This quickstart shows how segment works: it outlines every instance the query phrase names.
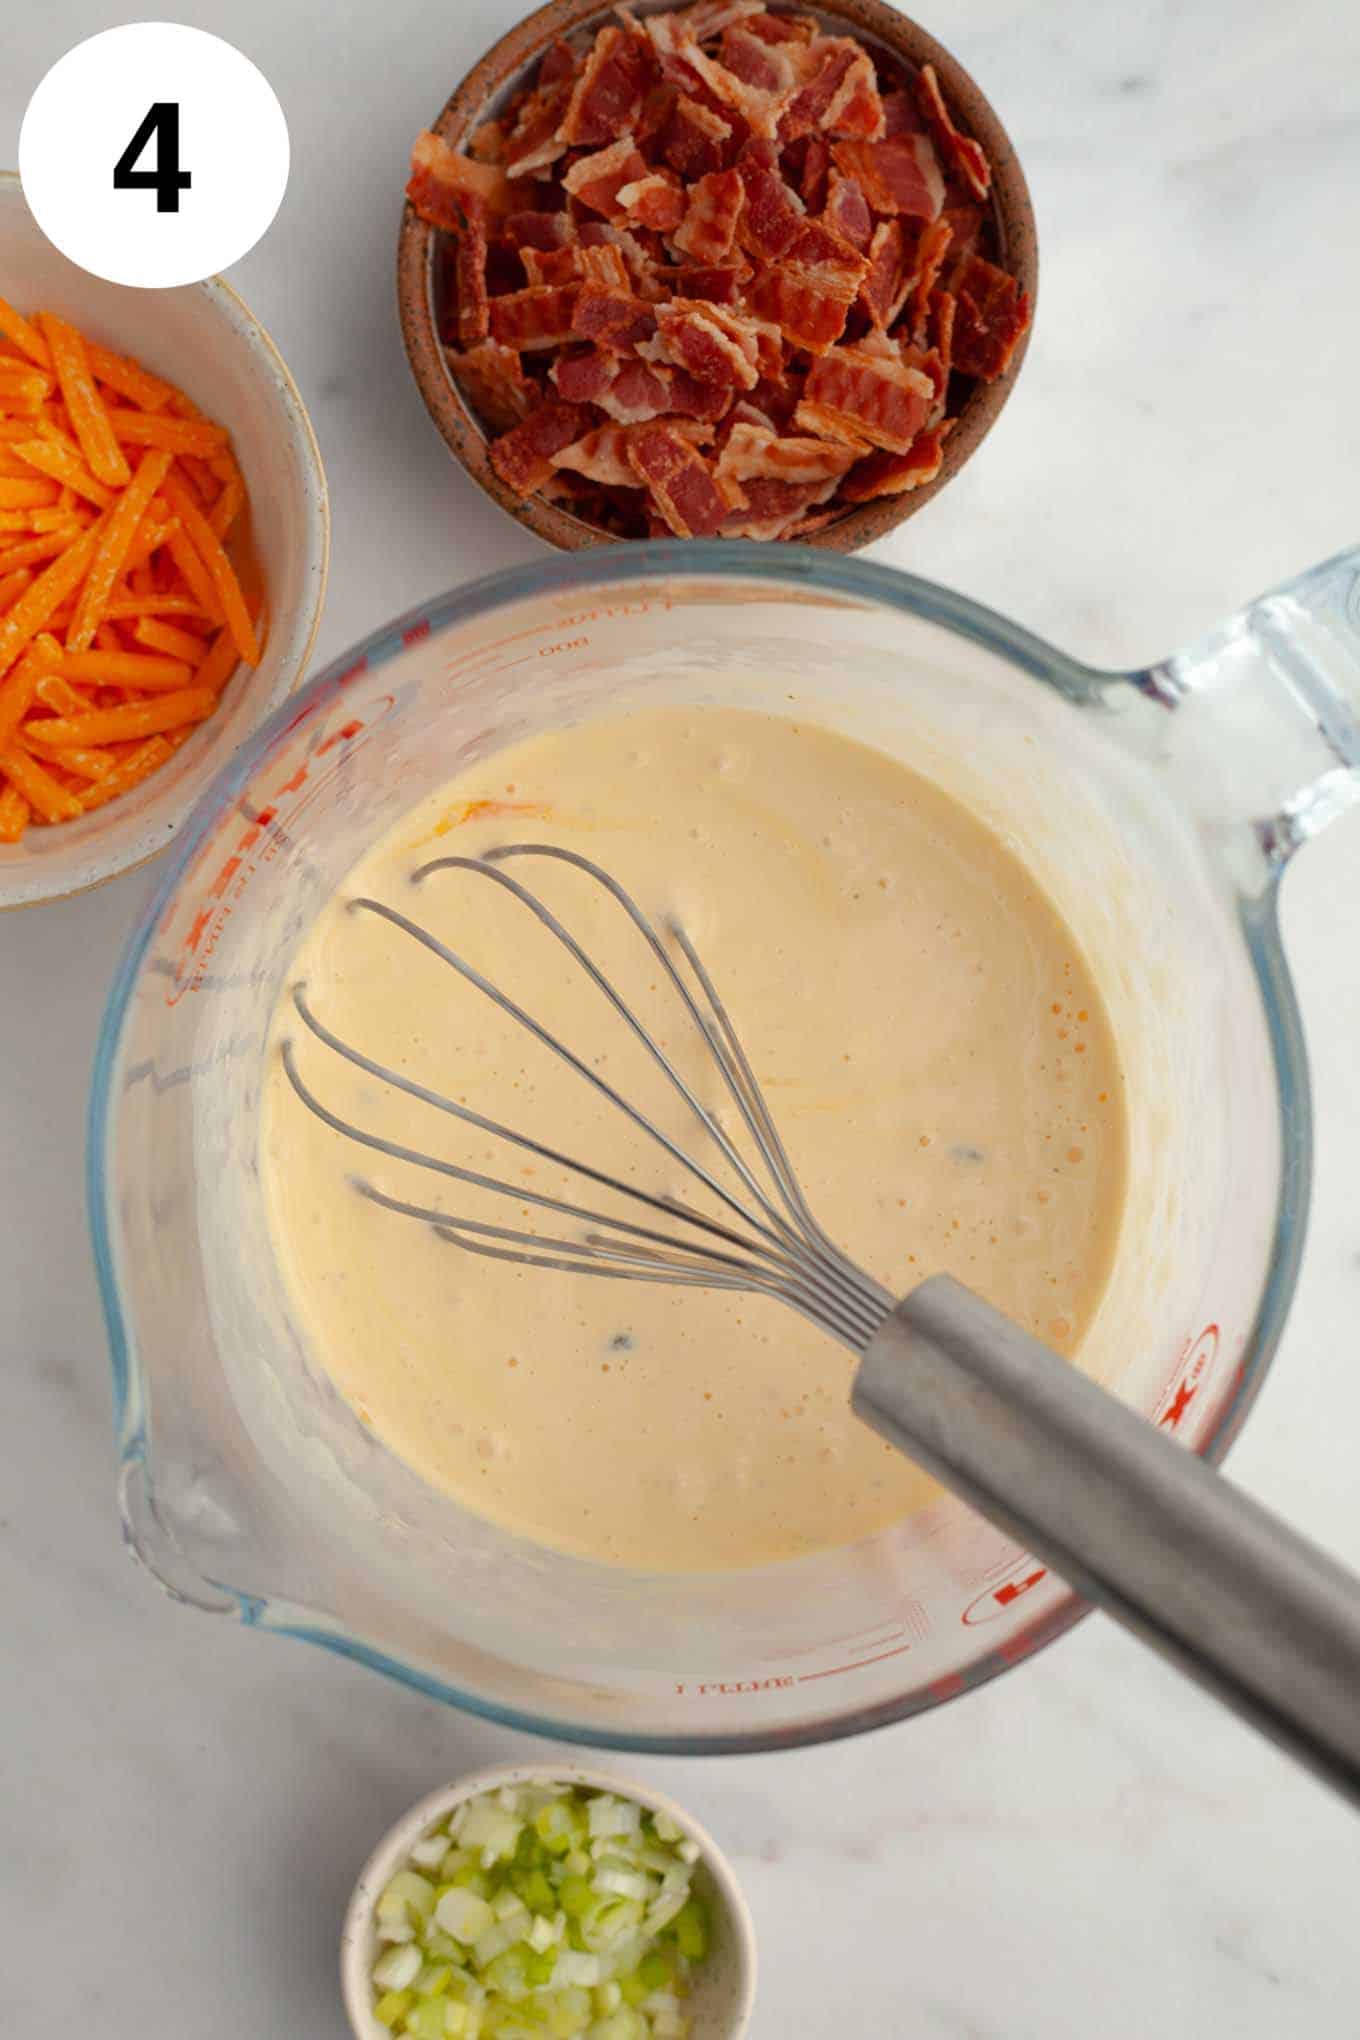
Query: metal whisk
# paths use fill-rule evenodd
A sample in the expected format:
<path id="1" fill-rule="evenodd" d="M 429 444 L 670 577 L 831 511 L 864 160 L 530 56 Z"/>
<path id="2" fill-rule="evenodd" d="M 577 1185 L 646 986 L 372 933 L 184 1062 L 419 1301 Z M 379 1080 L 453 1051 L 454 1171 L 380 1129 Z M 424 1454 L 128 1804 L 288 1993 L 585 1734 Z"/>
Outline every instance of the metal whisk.
<path id="1" fill-rule="evenodd" d="M 692 1115 L 701 1152 L 684 1147 L 545 1025 L 415 919 L 372 897 L 351 900 L 350 911 L 378 916 L 441 960 L 550 1051 L 717 1202 L 716 1217 L 675 1196 L 650 1192 L 409 1078 L 335 1035 L 299 983 L 291 995 L 300 1021 L 327 1050 L 395 1090 L 644 1210 L 650 1222 L 622 1218 L 395 1143 L 334 1113 L 303 1080 L 291 1040 L 281 1050 L 287 1077 L 304 1106 L 349 1142 L 476 1190 L 501 1194 L 573 1228 L 568 1234 L 529 1231 L 400 1199 L 356 1178 L 360 1193 L 469 1252 L 553 1271 L 762 1294 L 787 1303 L 861 1357 L 851 1396 L 856 1414 L 1035 1553 L 1069 1582 L 1350 1798 L 1360 1804 L 1360 1581 L 960 1284 L 936 1275 L 898 1302 L 835 1245 L 810 1210 L 729 1015 L 686 930 L 672 917 L 658 928 L 610 873 L 580 855 L 545 843 L 504 845 L 481 858 L 439 857 L 414 873 L 415 886 L 450 870 L 476 874 L 526 908 L 596 986 Z M 607 892 L 626 916 L 702 1040 L 750 1144 L 748 1158 L 622 994 L 547 905 L 504 867 L 531 858 L 568 864 Z"/>
<path id="2" fill-rule="evenodd" d="M 357 896 L 349 910 L 377 915 L 431 952 L 553 1053 L 716 1199 L 728 1218 L 714 1218 L 674 1197 L 655 1194 L 502 1124 L 377 1062 L 335 1035 L 313 1009 L 302 984 L 292 992 L 298 1016 L 319 1042 L 358 1068 L 434 1108 L 674 1222 L 671 1231 L 624 1220 L 391 1142 L 334 1115 L 303 1081 L 290 1042 L 283 1049 L 284 1068 L 300 1100 L 329 1126 L 363 1147 L 572 1221 L 584 1230 L 570 1239 L 459 1217 L 392 1197 L 365 1181 L 355 1183 L 361 1193 L 396 1213 L 426 1221 L 446 1240 L 489 1257 L 562 1271 L 710 1289 L 742 1289 L 776 1297 L 860 1354 L 893 1308 L 894 1298 L 841 1253 L 812 1215 L 733 1024 L 689 936 L 674 917 L 662 925 L 689 974 L 686 979 L 658 929 L 618 881 L 586 857 L 544 844 L 514 844 L 491 850 L 483 859 L 452 856 L 432 860 L 412 874 L 415 885 L 452 870 L 478 874 L 527 908 L 598 988 L 686 1105 L 715 1156 L 708 1163 L 685 1149 L 544 1025 L 422 925 L 380 900 Z M 616 901 L 663 972 L 708 1051 L 755 1150 L 754 1168 L 623 996 L 541 898 L 502 867 L 512 859 L 554 859 L 588 876 Z"/>

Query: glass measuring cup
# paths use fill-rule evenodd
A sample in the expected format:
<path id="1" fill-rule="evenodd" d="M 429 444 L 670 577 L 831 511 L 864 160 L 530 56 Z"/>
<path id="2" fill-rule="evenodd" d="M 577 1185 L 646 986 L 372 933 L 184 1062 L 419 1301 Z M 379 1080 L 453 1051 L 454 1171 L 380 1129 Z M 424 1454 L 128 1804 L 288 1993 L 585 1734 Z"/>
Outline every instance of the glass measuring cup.
<path id="1" fill-rule="evenodd" d="M 1135 1193 L 1083 1363 L 1128 1401 L 1210 1458 L 1224 1452 L 1273 1353 L 1297 1272 L 1309 1182 L 1309 1099 L 1301 1035 L 1275 920 L 1279 879 L 1297 846 L 1360 796 L 1360 552 L 1344 556 L 1265 599 L 1200 644 L 1138 674 L 1098 674 L 962 597 L 883 568 L 790 550 L 690 544 L 624 548 L 537 564 L 480 583 L 403 620 L 324 672 L 248 742 L 190 819 L 122 964 L 97 1057 L 90 1149 L 92 1215 L 118 1386 L 123 1517 L 131 1544 L 171 1590 L 203 1607 L 317 1641 L 492 1717 L 602 1745 L 681 1751 L 774 1747 L 844 1734 L 921 1710 L 999 1672 L 1071 1624 L 1082 1605 L 1040 1564 L 948 1495 L 865 1543 L 768 1567 L 710 1575 L 656 1575 L 594 1565 L 514 1537 L 428 1489 L 374 1439 L 308 1354 L 273 1260 L 255 1154 L 265 1032 L 295 944 L 359 853 L 403 811 L 474 759 L 562 721 L 663 701 L 716 702 L 802 714 L 893 751 L 977 809 L 1015 843 L 1067 919 L 1102 984 L 1127 1067 Z"/>

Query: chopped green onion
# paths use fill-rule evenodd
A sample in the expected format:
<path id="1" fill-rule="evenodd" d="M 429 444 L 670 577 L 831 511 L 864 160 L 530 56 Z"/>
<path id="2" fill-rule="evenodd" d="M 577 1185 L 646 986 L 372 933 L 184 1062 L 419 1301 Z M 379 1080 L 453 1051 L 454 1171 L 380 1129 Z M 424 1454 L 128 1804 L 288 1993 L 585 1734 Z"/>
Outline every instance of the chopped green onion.
<path id="1" fill-rule="evenodd" d="M 589 2030 L 589 2040 L 649 2040 L 650 2030 L 648 2022 L 640 2012 L 627 2005 L 622 2005 L 608 2017 L 596 2021 Z"/>
<path id="2" fill-rule="evenodd" d="M 554 1989 L 545 2000 L 548 2010 L 548 2031 L 553 2040 L 574 2040 L 574 2036 L 585 2033 L 593 2020 L 593 2006 L 590 1992 L 580 1986 L 570 1986 L 562 1989 Z"/>
<path id="3" fill-rule="evenodd" d="M 566 1876 L 558 1888 L 558 1898 L 562 1909 L 570 1919 L 581 1919 L 592 1909 L 596 1896 L 593 1888 L 584 1876 Z"/>
<path id="4" fill-rule="evenodd" d="M 465 1945 L 472 1945 L 491 1927 L 492 1909 L 485 1899 L 468 1890 L 455 1886 L 441 1895 L 434 1909 L 434 1925 Z"/>
<path id="5" fill-rule="evenodd" d="M 677 1945 L 681 1954 L 691 1961 L 700 1962 L 706 1958 L 709 1945 L 708 1911 L 699 1897 L 691 1896 L 674 1920 L 674 1931 Z"/>
<path id="6" fill-rule="evenodd" d="M 372 1973 L 374 1984 L 393 1992 L 402 1992 L 414 1983 L 423 1966 L 421 1950 L 412 1942 L 392 1947 L 375 1964 Z"/>
<path id="7" fill-rule="evenodd" d="M 444 2040 L 447 2032 L 446 2007 L 439 1999 L 426 1999 L 413 2006 L 406 2016 L 405 2032 L 415 2040 Z"/>
<path id="8" fill-rule="evenodd" d="M 561 1855 L 571 1848 L 584 1831 L 584 1825 L 578 1808 L 570 1800 L 556 1799 L 541 1808 L 535 1816 L 534 1827 L 544 1847 L 554 1856 Z"/>
<path id="9" fill-rule="evenodd" d="M 386 1885 L 375 1907 L 374 2015 L 395 2039 L 420 2040 L 685 2040 L 691 2028 L 680 2006 L 710 1943 L 708 1907 L 693 1885 L 698 1849 L 675 1823 L 616 1795 L 573 1787 L 509 1786 L 460 1805 L 451 1821 L 414 1843 L 407 1863 Z"/>
<path id="10" fill-rule="evenodd" d="M 587 1950 L 599 1952 L 641 1923 L 643 1916 L 643 1907 L 638 1901 L 605 1893 L 598 1896 L 581 1922 L 581 1936 Z"/>
<path id="11" fill-rule="evenodd" d="M 412 1846 L 409 1859 L 419 1870 L 439 1869 L 449 1849 L 449 1839 L 446 1833 L 437 1832 Z"/>
<path id="12" fill-rule="evenodd" d="M 399 1992 L 388 1992 L 379 1997 L 374 2006 L 374 2014 L 379 2023 L 390 2028 L 396 2028 L 415 2002 L 414 1993 L 409 1989 Z"/>

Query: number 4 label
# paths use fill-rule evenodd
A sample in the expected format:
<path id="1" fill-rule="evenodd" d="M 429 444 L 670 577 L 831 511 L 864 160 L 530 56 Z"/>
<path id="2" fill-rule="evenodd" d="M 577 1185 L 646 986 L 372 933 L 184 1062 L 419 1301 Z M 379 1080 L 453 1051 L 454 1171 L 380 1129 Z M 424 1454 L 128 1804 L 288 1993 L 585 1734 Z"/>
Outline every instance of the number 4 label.
<path id="1" fill-rule="evenodd" d="M 157 212 L 179 212 L 181 190 L 191 188 L 192 176 L 180 167 L 180 109 L 177 102 L 155 101 L 151 106 L 114 166 L 113 187 L 117 190 L 155 190 L 157 197 Z M 136 169 L 137 158 L 154 143 L 155 147 L 155 168 Z"/>
<path id="2" fill-rule="evenodd" d="M 287 188 L 290 154 L 285 115 L 268 81 L 246 56 L 218 36 L 171 21 L 142 21 L 100 32 L 66 52 L 38 84 L 24 117 L 19 139 L 19 165 L 25 198 L 38 227 L 70 261 L 112 283 L 146 289 L 188 286 L 230 267 L 249 251 L 269 227 Z"/>

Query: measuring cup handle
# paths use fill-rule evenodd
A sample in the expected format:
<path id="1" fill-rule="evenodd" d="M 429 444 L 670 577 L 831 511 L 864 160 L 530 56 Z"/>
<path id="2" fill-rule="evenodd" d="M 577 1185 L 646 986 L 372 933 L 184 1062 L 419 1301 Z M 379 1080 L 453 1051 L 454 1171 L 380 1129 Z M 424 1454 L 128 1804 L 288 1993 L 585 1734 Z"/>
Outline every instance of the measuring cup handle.
<path id="1" fill-rule="evenodd" d="M 1170 773 L 1188 810 L 1217 829 L 1241 822 L 1247 824 L 1271 867 L 1360 799 L 1360 548 L 1354 548 L 1267 593 L 1203 639 L 1139 673 L 1127 675 L 1146 707 L 1172 712 L 1172 721 L 1125 719 L 1126 739 Z"/>
<path id="2" fill-rule="evenodd" d="M 951 1278 L 939 1275 L 920 1285 L 896 1309 L 869 1346 L 853 1385 L 854 1410 L 873 1428 L 1054 1568 L 1071 1586 L 1148 1643 L 1344 1795 L 1360 1805 L 1360 1581 L 1197 1458 Z"/>

